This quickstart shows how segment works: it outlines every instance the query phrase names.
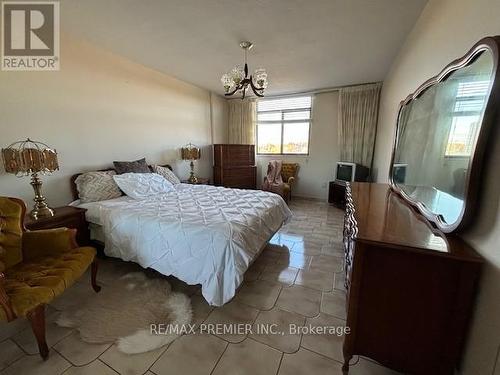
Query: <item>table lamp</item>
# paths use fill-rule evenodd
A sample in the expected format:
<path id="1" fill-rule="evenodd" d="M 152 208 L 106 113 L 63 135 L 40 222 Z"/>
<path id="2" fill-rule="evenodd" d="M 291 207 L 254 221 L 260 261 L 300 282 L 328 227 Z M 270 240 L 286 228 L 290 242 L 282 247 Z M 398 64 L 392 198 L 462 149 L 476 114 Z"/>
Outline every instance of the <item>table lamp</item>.
<path id="1" fill-rule="evenodd" d="M 190 143 L 189 144 L 181 148 L 181 156 L 183 160 L 190 160 L 190 166 L 191 170 L 189 179 L 187 180 L 191 183 L 196 183 L 198 180 L 194 173 L 194 161 L 197 160 L 201 158 L 201 152 L 200 148 Z"/>
<path id="2" fill-rule="evenodd" d="M 56 150 L 52 149 L 44 143 L 33 141 L 28 138 L 27 140 L 16 142 L 1 150 L 3 162 L 6 172 L 14 174 L 18 177 L 28 176 L 31 175 L 31 184 L 35 193 L 34 203 L 35 202 L 34 208 L 29 214 L 35 219 L 52 216 L 54 215 L 54 211 L 48 207 L 46 200 L 42 193 L 42 182 L 38 175 L 41 174 L 49 174 L 59 169 L 57 154 Z"/>

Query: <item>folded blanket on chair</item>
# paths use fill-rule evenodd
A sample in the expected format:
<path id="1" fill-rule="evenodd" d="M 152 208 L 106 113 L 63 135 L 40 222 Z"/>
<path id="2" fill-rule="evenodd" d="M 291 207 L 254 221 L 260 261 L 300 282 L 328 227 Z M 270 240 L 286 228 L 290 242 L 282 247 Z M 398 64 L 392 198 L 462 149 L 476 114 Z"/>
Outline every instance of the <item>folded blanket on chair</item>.
<path id="1" fill-rule="evenodd" d="M 272 160 L 269 162 L 267 174 L 262 187 L 262 190 L 266 191 L 270 191 L 283 196 L 284 183 L 282 179 L 281 173 L 282 165 L 282 161 L 278 160 Z"/>

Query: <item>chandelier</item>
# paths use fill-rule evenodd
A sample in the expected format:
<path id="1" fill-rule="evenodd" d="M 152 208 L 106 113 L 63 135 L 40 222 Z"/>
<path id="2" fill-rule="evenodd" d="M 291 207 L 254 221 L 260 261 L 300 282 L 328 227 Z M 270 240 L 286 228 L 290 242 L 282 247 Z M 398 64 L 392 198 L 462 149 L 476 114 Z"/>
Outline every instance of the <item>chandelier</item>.
<path id="1" fill-rule="evenodd" d="M 256 69 L 253 75 L 248 76 L 247 53 L 253 46 L 253 43 L 246 41 L 240 42 L 240 46 L 244 51 L 245 61 L 244 68 L 240 65 L 235 66 L 229 73 L 225 73 L 221 78 L 225 93 L 225 96 L 231 96 L 237 92 L 241 91 L 243 100 L 245 98 L 248 88 L 250 87 L 255 95 L 259 97 L 263 97 L 264 90 L 268 87 L 267 73 L 265 69 L 263 68 Z"/>

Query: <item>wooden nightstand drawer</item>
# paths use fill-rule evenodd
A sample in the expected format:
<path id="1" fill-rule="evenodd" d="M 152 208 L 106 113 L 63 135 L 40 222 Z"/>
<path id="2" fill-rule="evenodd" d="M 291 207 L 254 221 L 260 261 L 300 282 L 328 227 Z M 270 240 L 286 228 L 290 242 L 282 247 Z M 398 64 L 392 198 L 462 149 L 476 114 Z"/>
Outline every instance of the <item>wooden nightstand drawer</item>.
<path id="1" fill-rule="evenodd" d="M 90 244 L 90 234 L 87 221 L 86 223 L 85 215 L 86 209 L 68 206 L 54 208 L 54 216 L 50 217 L 42 218 L 35 220 L 28 215 L 25 218 L 24 225 L 27 230 L 33 230 L 50 229 L 64 227 L 75 229 L 77 230 L 76 238 L 79 245 L 85 246 Z"/>

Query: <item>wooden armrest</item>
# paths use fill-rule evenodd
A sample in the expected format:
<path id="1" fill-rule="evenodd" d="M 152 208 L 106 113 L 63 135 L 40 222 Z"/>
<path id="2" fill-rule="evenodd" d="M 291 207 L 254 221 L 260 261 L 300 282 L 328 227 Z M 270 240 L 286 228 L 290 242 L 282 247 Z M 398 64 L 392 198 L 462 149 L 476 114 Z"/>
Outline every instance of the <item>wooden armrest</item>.
<path id="1" fill-rule="evenodd" d="M 292 178 L 291 176 L 288 180 L 288 184 L 291 185 L 294 183 L 295 179 L 296 178 L 292 176 Z"/>
<path id="2" fill-rule="evenodd" d="M 4 288 L 4 283 L 5 275 L 2 273 L 0 273 L 0 306 L 4 309 L 7 319 L 9 322 L 15 319 L 16 318 L 10 302 L 10 300 Z"/>
<path id="3" fill-rule="evenodd" d="M 55 229 L 28 231 L 23 233 L 23 259 L 27 260 L 43 256 L 48 256 L 69 251 L 70 250 L 78 247 L 76 240 L 76 229 L 60 228 Z"/>

